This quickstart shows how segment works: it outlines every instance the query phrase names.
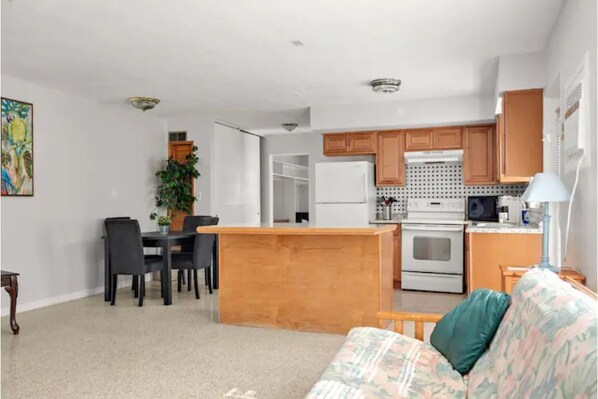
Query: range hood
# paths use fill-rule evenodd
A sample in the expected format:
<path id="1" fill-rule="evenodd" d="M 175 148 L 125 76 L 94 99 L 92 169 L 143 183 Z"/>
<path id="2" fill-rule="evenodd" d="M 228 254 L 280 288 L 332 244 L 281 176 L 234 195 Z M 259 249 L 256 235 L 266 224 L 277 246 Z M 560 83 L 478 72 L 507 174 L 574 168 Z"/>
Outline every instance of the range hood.
<path id="1" fill-rule="evenodd" d="M 405 152 L 405 163 L 407 164 L 452 163 L 458 163 L 462 162 L 463 158 L 463 150 L 446 150 L 442 151 L 438 150 L 439 151 L 425 151 Z"/>

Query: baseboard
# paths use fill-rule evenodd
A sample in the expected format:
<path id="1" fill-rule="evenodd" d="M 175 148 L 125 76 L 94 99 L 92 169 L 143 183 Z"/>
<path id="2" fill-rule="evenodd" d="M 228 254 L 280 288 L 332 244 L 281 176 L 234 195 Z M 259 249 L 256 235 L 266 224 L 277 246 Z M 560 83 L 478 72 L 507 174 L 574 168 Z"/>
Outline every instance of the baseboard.
<path id="1" fill-rule="evenodd" d="M 104 292 L 104 286 L 102 286 L 57 296 L 29 302 L 21 303 L 17 298 L 17 315 L 28 311 L 37 309 L 82 298 L 99 294 Z M 3 317 L 10 314 L 10 299 L 7 297 L 5 302 L 7 306 L 1 308 L 1 316 Z M 131 280 L 122 280 L 118 284 L 118 288 L 129 287 L 131 286 Z M 150 272 L 145 278 L 146 282 L 152 280 L 152 276 Z"/>

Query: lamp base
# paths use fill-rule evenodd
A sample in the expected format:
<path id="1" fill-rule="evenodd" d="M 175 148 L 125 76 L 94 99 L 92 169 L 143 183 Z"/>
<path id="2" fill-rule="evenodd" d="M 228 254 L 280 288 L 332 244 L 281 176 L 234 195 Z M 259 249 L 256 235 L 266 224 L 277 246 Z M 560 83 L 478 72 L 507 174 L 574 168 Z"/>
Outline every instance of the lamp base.
<path id="1" fill-rule="evenodd" d="M 548 270 L 557 274 L 560 273 L 560 269 L 548 263 L 544 264 L 542 264 L 534 265 L 532 266 L 534 267 L 545 270 Z"/>

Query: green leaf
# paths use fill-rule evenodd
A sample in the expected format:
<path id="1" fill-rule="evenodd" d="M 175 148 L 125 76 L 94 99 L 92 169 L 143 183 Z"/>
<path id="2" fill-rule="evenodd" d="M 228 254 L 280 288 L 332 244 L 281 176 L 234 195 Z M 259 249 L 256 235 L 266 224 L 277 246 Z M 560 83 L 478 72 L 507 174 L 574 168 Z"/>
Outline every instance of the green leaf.
<path id="1" fill-rule="evenodd" d="M 32 155 L 30 151 L 25 151 L 23 155 L 23 160 L 26 173 L 29 178 L 33 178 L 33 159 Z"/>

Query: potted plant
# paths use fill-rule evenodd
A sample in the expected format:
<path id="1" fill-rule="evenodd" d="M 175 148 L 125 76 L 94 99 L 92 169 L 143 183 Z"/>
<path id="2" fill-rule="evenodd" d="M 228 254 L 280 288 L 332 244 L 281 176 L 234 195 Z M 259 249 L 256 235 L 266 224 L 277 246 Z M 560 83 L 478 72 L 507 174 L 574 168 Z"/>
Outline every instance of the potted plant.
<path id="1" fill-rule="evenodd" d="M 397 200 L 393 197 L 389 197 L 383 196 L 378 198 L 378 204 L 383 206 L 383 219 L 386 220 L 391 220 L 391 207 L 393 203 L 397 202 Z"/>
<path id="2" fill-rule="evenodd" d="M 196 153 L 197 147 L 193 146 L 191 154 L 188 154 L 183 162 L 176 161 L 172 157 L 165 161 L 161 170 L 156 173 L 159 183 L 156 192 L 155 203 L 157 208 L 166 208 L 166 216 L 158 216 L 155 209 L 150 215 L 150 219 L 154 220 L 158 219 L 158 224 L 161 232 L 164 231 L 168 232 L 168 227 L 172 222 L 175 211 L 182 211 L 192 215 L 192 204 L 198 199 L 192 193 L 192 181 L 200 175 L 196 168 L 198 160 Z"/>
<path id="3" fill-rule="evenodd" d="M 157 223 L 159 227 L 159 230 L 161 234 L 168 234 L 171 221 L 171 218 L 168 216 L 159 216 L 157 219 Z"/>

